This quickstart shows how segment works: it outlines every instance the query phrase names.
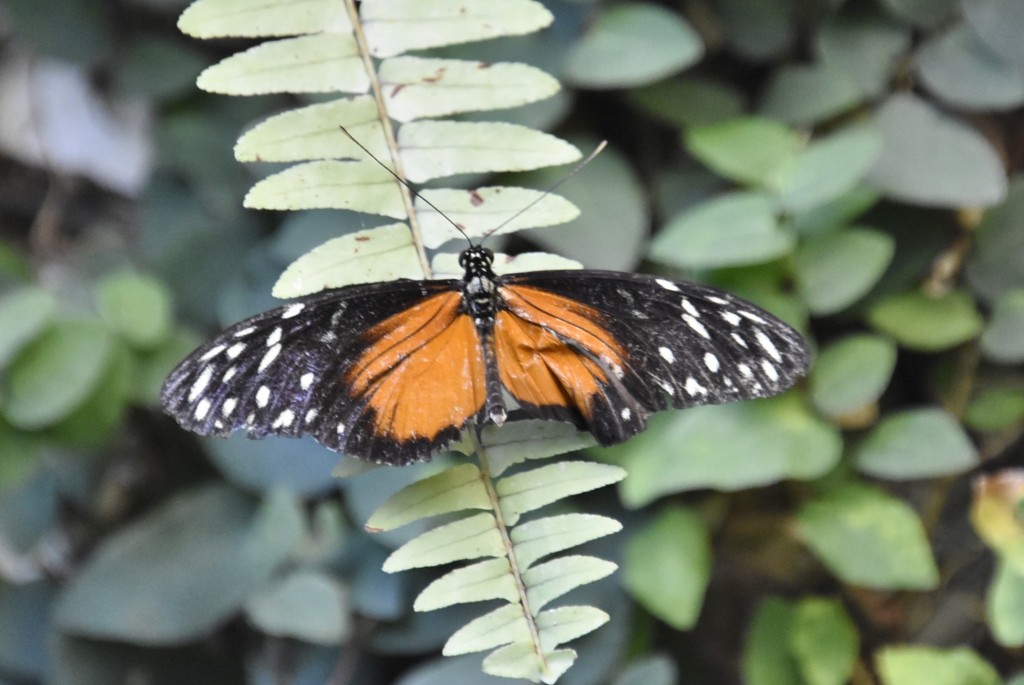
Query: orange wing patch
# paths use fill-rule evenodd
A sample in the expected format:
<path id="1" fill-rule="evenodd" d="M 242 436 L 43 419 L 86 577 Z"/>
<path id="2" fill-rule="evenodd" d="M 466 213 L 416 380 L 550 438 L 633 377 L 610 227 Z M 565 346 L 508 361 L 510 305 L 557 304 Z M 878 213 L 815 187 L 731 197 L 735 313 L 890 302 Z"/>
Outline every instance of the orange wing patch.
<path id="1" fill-rule="evenodd" d="M 505 286 L 501 292 L 510 311 L 500 311 L 495 321 L 494 340 L 501 382 L 517 400 L 536 406 L 558 406 L 577 409 L 588 420 L 591 415 L 592 396 L 602 391 L 601 385 L 609 381 L 605 369 L 622 370 L 626 354 L 613 336 L 598 323 L 600 319 L 596 311 L 578 302 L 541 289 L 525 286 Z M 570 339 L 585 350 L 590 356 L 566 344 L 562 339 Z"/>
<path id="2" fill-rule="evenodd" d="M 367 398 L 367 408 L 373 411 L 375 432 L 399 441 L 407 441 L 419 438 L 432 439 L 448 427 L 460 428 L 483 406 L 485 399 L 484 364 L 478 335 L 471 319 L 458 311 L 462 297 L 456 292 L 446 292 L 432 297 L 381 322 L 366 334 L 372 342 L 346 374 L 346 380 L 354 396 Z"/>

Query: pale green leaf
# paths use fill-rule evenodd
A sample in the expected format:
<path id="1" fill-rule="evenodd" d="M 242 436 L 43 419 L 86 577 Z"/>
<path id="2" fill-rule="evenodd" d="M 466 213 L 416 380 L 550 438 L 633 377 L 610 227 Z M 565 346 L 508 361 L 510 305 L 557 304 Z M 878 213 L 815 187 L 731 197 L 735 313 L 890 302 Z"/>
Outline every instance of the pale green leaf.
<path id="1" fill-rule="evenodd" d="M 515 642 L 530 642 L 530 631 L 521 606 L 517 604 L 506 604 L 465 625 L 449 638 L 441 652 L 446 656 L 479 652 Z"/>
<path id="2" fill-rule="evenodd" d="M 204 91 L 228 95 L 256 95 L 272 93 L 337 92 L 363 93 L 367 91 L 370 83 L 353 37 L 345 33 L 324 33 L 315 35 L 265 42 L 240 53 L 228 57 L 203 71 L 197 79 L 197 86 Z"/>
<path id="3" fill-rule="evenodd" d="M 417 197 L 415 204 L 424 244 L 427 248 L 436 249 L 449 240 L 465 238 L 450 224 L 449 219 L 461 227 L 465 234 L 472 238 L 511 233 L 527 229 L 564 223 L 575 219 L 580 213 L 575 205 L 561 196 L 533 189 L 500 186 L 478 188 L 473 190 L 429 189 L 421 191 L 422 199 Z M 531 207 L 510 222 L 506 222 L 527 207 Z M 425 200 L 435 205 L 435 209 L 426 204 Z M 441 210 L 447 219 L 437 212 Z M 493 231 L 501 225 L 501 230 Z"/>
<path id="4" fill-rule="evenodd" d="M 497 474 L 512 463 L 518 463 L 528 458 L 544 458 L 594 444 L 593 438 L 589 433 L 562 425 L 560 430 L 548 429 L 553 423 L 540 420 L 525 419 L 507 424 L 498 429 L 489 424 L 484 430 L 492 429 L 496 435 L 501 434 L 495 443 L 499 457 L 492 466 Z M 544 270 L 583 269 L 580 262 L 549 253 L 533 252 L 514 255 L 496 253 L 492 269 L 498 275 Z M 458 253 L 438 253 L 431 262 L 434 278 L 460 279 L 465 272 L 458 264 Z M 465 443 L 466 447 L 456 446 L 452 448 L 466 454 L 472 454 L 472 448 Z M 541 438 L 530 437 L 540 432 L 545 433 L 549 437 Z M 540 424 L 546 425 L 541 432 Z"/>
<path id="5" fill-rule="evenodd" d="M 384 61 L 380 66 L 378 76 L 381 82 L 388 116 L 400 122 L 437 117 L 466 112 L 491 110 L 517 107 L 550 97 L 560 89 L 558 81 L 543 71 L 525 64 L 513 63 L 486 63 L 463 60 L 433 59 L 414 57 L 395 57 Z"/>
<path id="6" fill-rule="evenodd" d="M 468 173 L 508 171 L 522 171 L 572 162 L 580 158 L 580 151 L 570 144 L 554 136 L 519 125 L 497 122 L 418 121 L 403 125 L 399 132 L 398 142 L 407 180 L 414 183 L 420 183 L 436 178 Z"/>
<path id="7" fill-rule="evenodd" d="M 808 685 L 844 685 L 849 682 L 858 656 L 859 640 L 857 629 L 839 601 L 820 598 L 808 598 L 799 602 L 793 615 L 790 639 L 790 646 L 803 680 Z"/>
<path id="8" fill-rule="evenodd" d="M 415 538 L 393 552 L 383 564 L 382 570 L 389 573 L 416 568 L 441 565 L 466 559 L 504 556 L 506 549 L 492 513 L 481 513 L 440 526 Z M 523 566 L 528 565 L 520 561 Z"/>
<path id="9" fill-rule="evenodd" d="M 614 681 L 614 685 L 676 685 L 679 681 L 679 676 L 675 661 L 667 655 L 662 653 L 649 653 L 630 662 Z"/>
<path id="10" fill-rule="evenodd" d="M 560 645 L 587 634 L 607 623 L 610 617 L 605 611 L 589 606 L 562 606 L 540 612 L 536 620 L 540 633 L 542 647 L 546 650 L 551 650 Z"/>
<path id="11" fill-rule="evenodd" d="M 294 210 L 327 208 L 360 211 L 400 219 L 407 217 L 399 185 L 389 171 L 372 161 L 346 161 L 322 160 L 297 165 L 259 181 L 251 188 L 244 198 L 244 206 L 253 209 Z"/>
<path id="12" fill-rule="evenodd" d="M 1019 268 L 1024 261 L 1024 176 L 1015 176 L 1010 184 L 1006 200 L 1001 204 L 986 211 L 974 234 L 974 239 L 965 269 L 967 278 L 973 290 L 989 300 L 996 300 L 1010 290 L 1024 289 L 1024 269 Z"/>
<path id="13" fill-rule="evenodd" d="M 517 564 L 522 568 L 527 568 L 540 558 L 622 530 L 622 524 L 613 519 L 602 516 L 578 513 L 572 513 L 537 519 L 524 523 L 514 528 L 511 533 Z"/>
<path id="14" fill-rule="evenodd" d="M 335 288 L 353 284 L 395 280 L 399 278 L 420 279 L 424 276 L 408 224 L 396 223 L 354 233 L 331 240 L 317 247 L 288 266 L 273 287 L 272 294 L 279 298 L 291 298 L 317 292 L 326 288 Z"/>
<path id="15" fill-rule="evenodd" d="M 302 107 L 273 116 L 256 125 L 240 137 L 234 148 L 235 159 L 245 162 L 287 162 L 336 158 L 363 159 L 366 155 L 339 127 L 344 126 L 352 136 L 382 161 L 387 160 L 389 152 L 374 100 L 369 96 L 358 96 Z"/>
<path id="16" fill-rule="evenodd" d="M 1002 681 L 994 668 L 974 651 L 966 647 L 956 647 L 948 649 L 926 646 L 889 646 L 876 652 L 877 667 L 882 685 L 1000 685 Z"/>
<path id="17" fill-rule="evenodd" d="M 413 606 L 415 611 L 430 611 L 460 603 L 467 603 L 499 599 L 511 602 L 518 600 L 518 590 L 508 559 L 503 557 L 483 561 L 451 571 L 428 585 L 417 597 Z"/>
<path id="18" fill-rule="evenodd" d="M 198 38 L 286 36 L 322 32 L 350 32 L 352 27 L 343 2 L 336 0 L 273 0 L 257 2 L 250 0 L 195 0 L 179 17 L 178 28 L 187 35 Z"/>
<path id="19" fill-rule="evenodd" d="M 864 125 L 850 127 L 824 138 L 813 141 L 806 149 L 780 171 L 777 189 L 782 207 L 792 213 L 807 211 L 822 205 L 841 196 L 855 187 L 867 174 L 882 153 L 883 137 L 874 127 Z"/>
<path id="20" fill-rule="evenodd" d="M 529 419 L 506 424 L 500 428 L 491 425 L 485 426 L 482 432 L 482 442 L 487 448 L 488 467 L 493 478 L 497 478 L 513 465 L 532 459 L 542 459 L 577 450 L 594 445 L 595 441 L 592 434 L 567 423 Z M 543 253 L 527 253 L 518 255 L 510 261 L 496 267 L 505 255 L 496 255 L 495 270 L 499 274 L 542 269 L 581 269 L 580 263 L 550 255 L 551 259 Z"/>
<path id="21" fill-rule="evenodd" d="M 527 594 L 531 610 L 535 613 L 551 602 L 574 589 L 583 585 L 594 582 L 611 574 L 616 570 L 617 564 L 591 556 L 579 555 L 563 556 L 525 570 L 522 575 L 523 581 L 527 588 Z"/>
<path id="22" fill-rule="evenodd" d="M 882 155 L 868 176 L 868 182 L 894 199 L 921 205 L 943 207 L 989 206 L 999 203 L 1006 195 L 1007 183 L 1003 163 L 991 145 L 980 133 L 961 121 L 945 115 L 928 103 L 911 95 L 902 93 L 891 96 L 875 115 L 876 122 L 885 139 Z"/>
<path id="23" fill-rule="evenodd" d="M 712 553 L 709 533 L 705 524 L 695 513 L 681 507 L 675 506 L 664 508 L 652 522 L 634 534 L 627 547 L 625 565 L 624 582 L 628 591 L 647 610 L 676 629 L 685 630 L 693 627 L 699 615 L 707 585 L 710 578 Z"/>
<path id="24" fill-rule="evenodd" d="M 138 348 L 149 349 L 161 344 L 171 332 L 171 296 L 166 287 L 154 278 L 130 272 L 121 272 L 106 277 L 99 285 L 97 292 L 97 302 L 99 311 L 111 328 L 123 336 L 128 343 Z"/>
<path id="25" fill-rule="evenodd" d="M 998 52 L 1003 58 L 1024 69 L 1024 46 L 1021 42 L 1019 28 L 1024 20 L 1024 6 L 1016 0 L 967 0 L 961 4 L 964 16 L 973 29 L 990 47 Z"/>
<path id="26" fill-rule="evenodd" d="M 987 358 L 999 363 L 1008 364 L 1016 364 L 1024 361 L 1024 289 L 1008 290 L 995 303 L 990 320 L 981 337 L 981 348 Z"/>
<path id="27" fill-rule="evenodd" d="M 794 262 L 796 282 L 800 296 L 813 314 L 826 315 L 842 311 L 865 295 L 880 279 L 890 263 L 895 252 L 895 242 L 888 234 L 865 228 L 847 228 L 842 230 L 815 236 L 801 244 L 796 252 Z"/>
<path id="28" fill-rule="evenodd" d="M 968 110 L 1006 110 L 1015 108 L 1024 102 L 1024 68 L 1010 64 L 985 44 L 969 26 L 959 23 L 944 33 L 932 37 L 917 53 L 917 70 L 924 85 L 932 92 L 945 101 Z"/>
<path id="29" fill-rule="evenodd" d="M 626 476 L 626 472 L 619 467 L 587 462 L 576 461 L 557 463 L 513 475 L 499 481 L 495 487 L 500 498 L 504 520 L 510 525 L 515 525 L 520 515 L 572 495 L 593 490 L 617 482 Z"/>
<path id="30" fill-rule="evenodd" d="M 829 119 L 858 105 L 863 100 L 863 94 L 854 76 L 838 66 L 817 63 L 808 65 L 800 64 L 784 64 L 777 69 L 769 82 L 759 110 L 760 115 L 774 118 L 790 124 L 807 126 Z"/>
<path id="31" fill-rule="evenodd" d="M 541 3 L 530 0 L 433 0 L 429 4 L 419 0 L 365 0 L 361 4 L 360 14 L 370 51 L 375 57 L 388 57 L 410 51 L 499 37 L 526 34 L 548 26 L 553 20 L 553 16 Z"/>
<path id="32" fill-rule="evenodd" d="M 517 642 L 505 646 L 493 652 L 484 659 L 482 666 L 484 673 L 505 678 L 525 679 L 534 682 L 554 683 L 575 662 L 576 654 L 573 650 L 561 650 L 544 654 L 546 670 L 542 670 L 542 665 L 533 644 L 528 642 Z"/>
<path id="33" fill-rule="evenodd" d="M 896 363 L 897 351 L 895 344 L 880 336 L 863 334 L 850 336 L 831 344 L 818 355 L 810 376 L 810 397 L 816 408 L 827 416 L 835 418 L 856 412 L 876 402 L 888 386 Z"/>
<path id="34" fill-rule="evenodd" d="M 868 320 L 874 328 L 893 337 L 903 346 L 920 351 L 933 352 L 945 350 L 977 337 L 982 332 L 983 322 L 972 297 L 964 290 L 953 290 L 937 298 L 929 296 L 918 290 L 896 294 L 879 302 L 868 313 Z"/>
<path id="35" fill-rule="evenodd" d="M 804 147 L 804 143 L 800 136 L 786 126 L 771 119 L 752 117 L 742 117 L 704 126 L 692 127 L 686 134 L 685 142 L 688 150 L 701 161 L 718 173 L 733 180 L 755 184 L 768 188 L 776 188 L 779 184 L 779 175 L 784 168 L 792 163 Z"/>
<path id="36" fill-rule="evenodd" d="M 649 115 L 679 128 L 709 124 L 740 116 L 744 110 L 744 98 L 738 89 L 727 83 L 700 76 L 687 76 L 658 82 L 629 92 L 630 101 Z"/>
<path id="37" fill-rule="evenodd" d="M 310 569 L 298 569 L 249 597 L 245 604 L 245 610 L 251 622 L 266 634 L 297 639 L 306 642 L 328 645 L 339 645 L 349 633 L 349 610 L 347 597 L 341 585 L 330 577 L 319 571 Z"/>
<path id="38" fill-rule="evenodd" d="M 966 426 L 975 431 L 990 432 L 1007 430 L 1024 421 L 1024 389 L 1010 388 L 984 391 L 972 398 L 964 413 L 964 422 Z"/>
<path id="39" fill-rule="evenodd" d="M 56 622 L 62 630 L 89 637 L 150 645 L 181 644 L 199 639 L 238 611 L 247 597 L 268 580 L 274 570 L 286 560 L 302 535 L 303 515 L 296 500 L 282 493 L 270 495 L 258 506 L 249 498 L 223 485 L 200 487 L 175 496 L 155 510 L 106 539 L 63 592 L 56 609 Z"/>
<path id="40" fill-rule="evenodd" d="M 114 339 L 100 322 L 88 320 L 68 320 L 55 323 L 23 350 L 6 371 L 6 387 L 3 411 L 8 421 L 16 427 L 26 430 L 37 430 L 54 424 L 68 416 L 88 399 L 101 381 L 109 358 L 114 348 Z"/>
<path id="41" fill-rule="evenodd" d="M 367 530 L 375 532 L 390 530 L 422 518 L 469 509 L 490 509 L 491 505 L 478 468 L 473 464 L 462 464 L 407 486 L 391 497 L 370 517 L 365 526 Z"/>
<path id="42" fill-rule="evenodd" d="M 652 243 L 649 256 L 654 261 L 683 268 L 705 269 L 761 263 L 780 257 L 791 251 L 795 243 L 795 236 L 780 226 L 775 214 L 776 206 L 769 197 L 760 192 L 733 192 L 700 204 L 670 219 L 663 230 L 659 232 Z"/>
<path id="43" fill-rule="evenodd" d="M 680 14 L 660 6 L 641 1 L 608 7 L 591 25 L 569 54 L 564 70 L 565 77 L 576 85 L 589 88 L 620 88 L 648 84 L 668 77 L 699 61 L 705 50 L 699 36 Z"/>
<path id="44" fill-rule="evenodd" d="M 783 683 L 795 685 L 803 685 L 798 665 L 790 648 L 791 634 L 796 612 L 795 605 L 783 599 L 770 596 L 762 602 L 753 618 L 747 637 L 742 660 L 742 668 L 745 684 L 750 685 L 779 685 Z"/>
<path id="45" fill-rule="evenodd" d="M 944 411 L 937 409 L 918 409 L 889 414 L 870 432 L 856 452 L 855 463 L 858 469 L 874 477 L 895 480 L 931 478 L 960 473 L 976 465 L 978 458 L 976 449 L 958 422 Z"/>
<path id="46" fill-rule="evenodd" d="M 877 191 L 861 184 L 846 194 L 810 211 L 802 212 L 788 218 L 788 223 L 793 231 L 802 236 L 814 236 L 845 228 L 879 201 L 879 195 Z"/>
<path id="47" fill-rule="evenodd" d="M 938 581 L 938 572 L 921 522 L 916 513 L 905 503 L 871 487 L 851 484 L 837 489 L 806 504 L 798 514 L 799 528 L 808 546 L 840 580 L 847 583 L 880 589 L 898 589 L 921 590 L 934 588 Z"/>
<path id="48" fill-rule="evenodd" d="M 986 598 L 988 621 L 993 636 L 998 643 L 1006 647 L 1017 648 L 1024 646 L 1024 574 L 1012 564 L 1000 558 Z"/>
<path id="49" fill-rule="evenodd" d="M 0 368 L 4 367 L 24 346 L 40 334 L 51 319 L 56 307 L 56 302 L 48 292 L 36 287 L 25 287 L 6 293 L 0 300 Z"/>
<path id="50" fill-rule="evenodd" d="M 895 72 L 911 44 L 911 33 L 907 27 L 881 12 L 836 12 L 829 16 L 817 37 L 817 51 L 824 63 L 850 75 L 862 93 L 874 97 L 889 87 Z"/>

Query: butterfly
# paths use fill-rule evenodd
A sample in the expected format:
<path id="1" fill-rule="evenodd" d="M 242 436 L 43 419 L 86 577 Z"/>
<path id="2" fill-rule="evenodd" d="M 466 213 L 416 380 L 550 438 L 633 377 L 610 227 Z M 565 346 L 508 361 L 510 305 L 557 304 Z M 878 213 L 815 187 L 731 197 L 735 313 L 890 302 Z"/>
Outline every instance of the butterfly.
<path id="1" fill-rule="evenodd" d="M 327 448 L 373 462 L 400 465 L 425 460 L 458 439 L 465 428 L 490 423 L 501 426 L 509 416 L 509 396 L 527 416 L 570 422 L 605 445 L 623 442 L 643 430 L 652 411 L 772 396 L 789 388 L 808 370 L 808 351 L 802 336 L 787 324 L 747 301 L 707 286 L 652 276 L 597 270 L 555 270 L 496 275 L 492 250 L 474 244 L 460 254 L 461 279 L 391 281 L 325 290 L 239 322 L 194 351 L 168 376 L 161 393 L 162 406 L 184 427 L 199 434 L 224 436 L 242 429 L 252 438 L 311 435 Z"/>

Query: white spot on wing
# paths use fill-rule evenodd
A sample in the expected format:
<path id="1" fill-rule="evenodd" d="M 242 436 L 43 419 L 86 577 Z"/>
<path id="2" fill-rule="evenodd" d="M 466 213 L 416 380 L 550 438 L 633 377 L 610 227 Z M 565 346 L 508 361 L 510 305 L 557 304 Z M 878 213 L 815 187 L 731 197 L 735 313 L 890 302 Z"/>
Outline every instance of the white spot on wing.
<path id="1" fill-rule="evenodd" d="M 624 407 L 620 413 L 621 418 L 625 421 L 629 421 L 631 417 L 631 411 L 628 407 Z"/>
<path id="2" fill-rule="evenodd" d="M 188 401 L 191 402 L 197 398 L 207 386 L 211 380 L 213 371 L 212 367 L 207 366 L 200 374 L 199 376 L 193 384 L 188 395 Z"/>
<path id="3" fill-rule="evenodd" d="M 246 327 L 248 328 L 241 329 L 237 331 L 233 334 L 235 338 L 240 338 L 250 334 L 257 329 L 254 327 Z"/>
<path id="4" fill-rule="evenodd" d="M 759 329 L 755 330 L 755 336 L 759 345 L 777 362 L 781 362 L 782 358 L 778 350 L 769 337 L 764 332 Z"/>
<path id="5" fill-rule="evenodd" d="M 343 423 L 339 423 L 337 427 L 337 431 L 338 435 L 343 435 L 345 431 L 346 427 Z"/>
<path id="6" fill-rule="evenodd" d="M 663 359 L 669 363 L 674 363 L 675 359 L 674 355 L 671 349 L 663 346 L 658 348 L 659 354 Z"/>
<path id="7" fill-rule="evenodd" d="M 276 428 L 285 427 L 285 428 L 290 427 L 295 417 L 294 412 L 290 409 L 286 409 L 280 413 L 280 414 L 274 422 L 272 427 Z"/>
<path id="8" fill-rule="evenodd" d="M 207 361 L 211 359 L 219 354 L 225 349 L 226 345 L 217 345 L 209 350 L 204 354 L 200 358 L 201 361 Z"/>
<path id="9" fill-rule="evenodd" d="M 296 303 L 289 306 L 282 312 L 281 317 L 283 319 L 288 319 L 293 317 L 297 315 L 304 309 L 305 305 L 302 303 Z"/>
<path id="10" fill-rule="evenodd" d="M 222 382 L 227 382 L 235 375 L 237 371 L 237 367 L 231 366 L 225 373 L 223 377 Z"/>
<path id="11" fill-rule="evenodd" d="M 756 323 L 763 324 L 767 323 L 764 319 L 750 311 L 741 310 L 740 313 L 742 316 Z"/>
<path id="12" fill-rule="evenodd" d="M 282 337 L 283 332 L 281 327 L 276 327 L 272 332 L 268 338 L 266 342 L 266 347 L 271 347 L 279 343 Z"/>
<path id="13" fill-rule="evenodd" d="M 658 278 L 654 280 L 658 285 L 667 290 L 679 292 L 678 286 L 674 283 L 670 281 L 663 279 Z"/>
<path id="14" fill-rule="evenodd" d="M 684 388 L 689 395 L 694 396 L 698 394 L 706 394 L 707 390 L 693 377 L 688 377 L 685 384 Z"/>
<path id="15" fill-rule="evenodd" d="M 270 390 L 268 386 L 261 386 L 257 391 L 255 398 L 257 406 L 261 408 L 266 407 L 270 398 Z"/>
<path id="16" fill-rule="evenodd" d="M 308 423 L 312 422 L 316 417 L 318 413 L 316 409 L 309 409 L 305 416 L 305 422 Z"/>
<path id="17" fill-rule="evenodd" d="M 237 399 L 232 397 L 225 400 L 222 406 L 222 415 L 225 417 L 229 417 L 234 410 L 237 404 Z"/>
<path id="18" fill-rule="evenodd" d="M 315 378 L 313 372 L 309 372 L 302 375 L 300 379 L 300 385 L 302 390 L 308 390 L 311 386 Z"/>
<path id="19" fill-rule="evenodd" d="M 736 342 L 740 346 L 745 349 L 749 347 L 745 339 L 738 333 L 732 333 L 732 337 Z"/>
<path id="20" fill-rule="evenodd" d="M 710 296 L 706 299 L 711 302 L 720 305 L 729 305 L 730 303 L 729 301 L 720 297 L 716 296 Z"/>
<path id="21" fill-rule="evenodd" d="M 246 347 L 246 343 L 239 342 L 234 345 L 227 350 L 227 356 L 232 359 L 236 358 L 244 351 Z"/>
<path id="22" fill-rule="evenodd" d="M 710 339 L 710 336 L 707 330 L 699 321 L 689 314 L 684 314 L 682 318 L 688 325 L 692 329 L 705 339 Z"/>
<path id="23" fill-rule="evenodd" d="M 201 421 L 205 419 L 209 411 L 211 404 L 210 400 L 208 398 L 204 398 L 195 406 L 194 415 L 197 420 Z"/>
<path id="24" fill-rule="evenodd" d="M 721 317 L 728 323 L 733 326 L 737 326 L 741 321 L 741 317 L 734 312 L 729 311 L 721 312 Z"/>
<path id="25" fill-rule="evenodd" d="M 718 371 L 720 367 L 720 364 L 718 359 L 713 353 L 709 352 L 704 355 L 703 361 L 706 367 L 713 373 Z"/>
<path id="26" fill-rule="evenodd" d="M 262 372 L 266 368 L 276 359 L 282 349 L 280 344 L 276 344 L 268 350 L 262 358 L 258 368 L 258 372 Z"/>
<path id="27" fill-rule="evenodd" d="M 684 297 L 681 301 L 681 305 L 685 311 L 695 318 L 700 318 L 700 313 L 697 309 L 688 299 Z"/>
<path id="28" fill-rule="evenodd" d="M 769 379 L 773 382 L 779 380 L 779 375 L 775 367 L 767 360 L 762 360 L 762 368 Z"/>
<path id="29" fill-rule="evenodd" d="M 665 381 L 659 381 L 660 386 L 668 395 L 673 396 L 675 395 L 675 389 L 673 385 Z"/>
<path id="30" fill-rule="evenodd" d="M 749 378 L 753 376 L 752 370 L 750 368 L 747 364 L 738 364 L 737 368 L 743 376 Z"/>

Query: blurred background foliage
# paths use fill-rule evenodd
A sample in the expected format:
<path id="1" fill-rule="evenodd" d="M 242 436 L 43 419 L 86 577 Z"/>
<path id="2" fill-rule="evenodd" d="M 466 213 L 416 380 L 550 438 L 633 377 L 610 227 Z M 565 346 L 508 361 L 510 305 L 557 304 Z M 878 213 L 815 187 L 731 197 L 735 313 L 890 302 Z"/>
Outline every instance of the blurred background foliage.
<path id="1" fill-rule="evenodd" d="M 484 116 L 549 129 L 587 148 L 606 137 L 612 147 L 563 190 L 584 212 L 571 225 L 515 237 L 506 250 L 539 245 L 595 267 L 668 273 L 728 287 L 779 314 L 808 334 L 817 355 L 809 380 L 780 399 L 661 414 L 634 441 L 590 455 L 624 465 L 630 474 L 617 488 L 589 494 L 580 508 L 620 519 L 626 530 L 589 546 L 620 565 L 619 573 L 572 596 L 612 614 L 608 625 L 576 644 L 581 659 L 561 680 L 569 685 L 740 683 L 763 685 L 1024 683 L 1024 204 L 1024 40 L 1024 4 L 1017 0 L 691 0 L 658 2 L 544 0 L 556 22 L 542 33 L 437 51 L 445 55 L 531 63 L 559 77 L 565 89 L 544 103 Z M 270 287 L 286 264 L 319 243 L 366 220 L 343 212 L 272 213 L 242 210 L 242 194 L 265 169 L 237 164 L 230 150 L 239 132 L 293 100 L 208 96 L 193 87 L 198 71 L 245 44 L 188 41 L 174 27 L 185 0 L 0 0 L 0 636 L 0 685 L 149 683 L 288 684 L 503 682 L 479 673 L 479 656 L 440 659 L 438 647 L 477 607 L 413 614 L 412 598 L 434 575 L 427 571 L 388 576 L 379 566 L 390 551 L 422 530 L 367 536 L 361 525 L 387 496 L 439 465 L 366 471 L 327 452 L 310 441 L 203 440 L 181 433 L 155 406 L 162 375 L 212 329 L 271 306 Z M 563 172 L 552 170 L 509 178 L 538 188 Z"/>

